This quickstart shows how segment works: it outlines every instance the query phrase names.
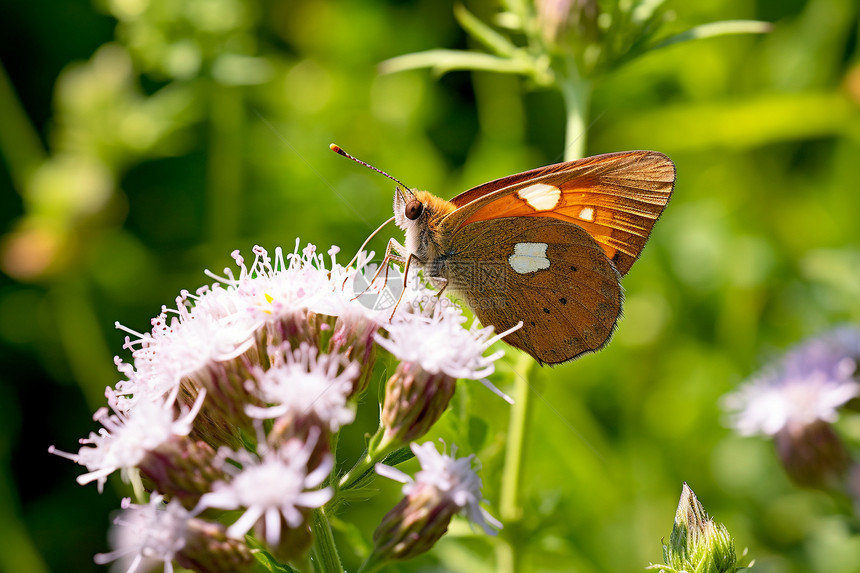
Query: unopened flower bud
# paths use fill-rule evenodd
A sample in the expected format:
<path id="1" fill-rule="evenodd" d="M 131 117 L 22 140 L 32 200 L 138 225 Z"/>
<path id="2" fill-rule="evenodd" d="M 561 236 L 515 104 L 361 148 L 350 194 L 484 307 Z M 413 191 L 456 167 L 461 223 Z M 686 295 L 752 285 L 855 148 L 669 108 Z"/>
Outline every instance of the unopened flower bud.
<path id="1" fill-rule="evenodd" d="M 655 569 L 669 573 L 684 573 L 694 571 L 698 573 L 734 573 L 743 568 L 738 565 L 733 539 L 724 525 L 717 523 L 709 517 L 693 492 L 685 482 L 675 516 L 673 527 L 669 542 L 663 546 L 663 556 L 665 565 L 651 565 L 649 569 Z"/>
<path id="2" fill-rule="evenodd" d="M 551 48 L 556 48 L 574 45 L 582 45 L 594 41 L 597 33 L 597 18 L 599 10 L 596 0 L 536 0 L 537 20 L 545 42 Z"/>
<path id="3" fill-rule="evenodd" d="M 279 314 L 276 319 L 268 321 L 263 328 L 259 329 L 255 334 L 255 340 L 258 351 L 265 355 L 266 348 L 276 348 L 285 344 L 297 348 L 302 343 L 309 343 L 314 346 L 319 346 L 320 326 L 327 323 L 331 317 L 322 316 L 303 308 L 299 308 L 286 313 Z"/>
<path id="4" fill-rule="evenodd" d="M 393 449 L 424 436 L 443 414 L 455 391 L 456 380 L 443 372 L 432 374 L 424 370 L 418 364 L 402 361 L 386 384 L 385 396 L 381 418 L 384 433 L 381 444 L 386 449 Z"/>
<path id="5" fill-rule="evenodd" d="M 276 419 L 266 438 L 267 443 L 270 448 L 276 449 L 293 438 L 308 444 L 313 444 L 307 464 L 308 471 L 311 472 L 315 470 L 331 458 L 331 433 L 326 425 L 312 412 L 304 414 L 291 412 Z"/>
<path id="6" fill-rule="evenodd" d="M 242 432 L 253 433 L 252 419 L 246 414 L 244 406 L 249 403 L 253 404 L 257 403 L 256 398 L 245 388 L 245 382 L 250 376 L 252 365 L 258 363 L 260 359 L 255 348 L 252 347 L 241 355 L 228 360 L 208 362 L 204 367 L 190 375 L 183 377 L 181 381 L 178 401 L 182 404 L 193 403 L 202 388 L 206 390 L 208 398 L 204 403 L 194 427 L 192 437 L 203 440 L 217 448 L 221 446 L 240 447 Z"/>
<path id="7" fill-rule="evenodd" d="M 227 535 L 225 526 L 219 523 L 208 522 L 200 519 L 191 519 L 187 526 L 185 546 L 175 555 L 175 560 L 180 566 L 193 571 L 211 573 L 240 573 L 252 571 L 256 563 L 250 549 L 243 540 L 233 539 Z"/>
<path id="8" fill-rule="evenodd" d="M 446 532 L 452 517 L 459 511 L 459 507 L 445 501 L 440 492 L 433 485 L 419 484 L 408 496 L 403 498 L 384 518 L 374 533 L 375 552 L 392 560 L 401 560 L 414 558 L 431 549 Z"/>
<path id="9" fill-rule="evenodd" d="M 185 508 L 190 509 L 194 507 L 204 493 L 210 491 L 213 483 L 225 479 L 226 475 L 213 464 L 216 454 L 215 450 L 205 442 L 192 440 L 185 436 L 174 435 L 144 456 L 138 466 L 149 490 L 160 492 L 169 498 L 179 500 Z"/>
<path id="10" fill-rule="evenodd" d="M 354 381 L 350 397 L 359 395 L 368 387 L 376 359 L 376 349 L 375 336 L 379 329 L 379 324 L 373 320 L 357 312 L 354 312 L 337 318 L 329 343 L 328 352 L 342 354 L 350 361 L 355 361 L 360 367 L 359 373 Z"/>

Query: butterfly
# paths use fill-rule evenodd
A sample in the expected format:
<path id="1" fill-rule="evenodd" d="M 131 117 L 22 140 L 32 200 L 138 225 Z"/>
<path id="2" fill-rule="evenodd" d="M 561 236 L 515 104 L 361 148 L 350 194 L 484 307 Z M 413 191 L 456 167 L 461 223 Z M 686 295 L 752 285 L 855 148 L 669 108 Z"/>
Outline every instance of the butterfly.
<path id="1" fill-rule="evenodd" d="M 482 324 L 494 326 L 497 331 L 507 330 L 522 322 L 522 327 L 507 335 L 504 340 L 534 357 L 541 364 L 559 364 L 604 347 L 610 340 L 622 311 L 623 293 L 620 281 L 640 255 L 653 228 L 673 193 L 676 173 L 675 164 L 664 154 L 652 151 L 631 151 L 605 154 L 551 165 L 497 179 L 468 190 L 448 201 L 427 192 L 411 189 L 385 173 L 347 154 L 334 144 L 331 149 L 396 180 L 393 221 L 405 232 L 405 245 L 390 239 L 383 266 L 395 261 L 405 265 L 405 275 L 412 264 L 418 265 L 434 286 L 451 291 L 466 301 Z"/>

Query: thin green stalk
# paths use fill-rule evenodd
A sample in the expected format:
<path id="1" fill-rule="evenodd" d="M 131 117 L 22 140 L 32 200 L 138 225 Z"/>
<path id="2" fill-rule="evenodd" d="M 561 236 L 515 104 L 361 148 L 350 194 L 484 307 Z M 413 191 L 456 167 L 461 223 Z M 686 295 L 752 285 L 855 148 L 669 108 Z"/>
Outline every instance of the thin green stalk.
<path id="1" fill-rule="evenodd" d="M 313 512 L 312 529 L 314 536 L 314 544 L 312 550 L 317 569 L 321 573 L 343 573 L 344 569 L 340 560 L 329 521 L 323 509 L 318 509 Z"/>
<path id="2" fill-rule="evenodd" d="M 525 449 L 530 423 L 530 393 L 528 377 L 535 362 L 527 353 L 520 353 L 515 368 L 517 375 L 515 382 L 514 397 L 515 402 L 511 408 L 508 437 L 501 483 L 500 508 L 500 519 L 506 526 L 516 530 L 522 512 L 520 504 L 522 478 L 524 467 Z M 504 541 L 497 546 L 497 570 L 503 573 L 514 573 L 519 570 L 520 553 L 518 536 L 504 536 Z"/>
<path id="3" fill-rule="evenodd" d="M 375 553 L 374 553 L 361 565 L 357 572 L 358 573 L 374 573 L 383 567 L 387 563 L 378 559 Z"/>
<path id="4" fill-rule="evenodd" d="M 31 122 L 18 97 L 2 63 L 0 63 L 0 153 L 5 157 L 12 180 L 17 191 L 23 193 L 28 179 L 32 173 L 46 158 L 46 153 L 38 134 Z"/>
<path id="5" fill-rule="evenodd" d="M 340 490 L 347 490 L 351 488 L 374 467 L 376 460 L 372 458 L 369 452 L 366 452 L 356 463 L 341 479 L 338 485 Z"/>
<path id="6" fill-rule="evenodd" d="M 565 160 L 569 161 L 585 157 L 586 153 L 587 131 L 588 127 L 587 120 L 590 102 L 591 83 L 580 77 L 575 67 L 571 64 L 569 76 L 560 80 L 562 93 L 565 103 L 566 115 L 565 149 L 564 156 Z"/>
<path id="7" fill-rule="evenodd" d="M 365 477 L 368 473 L 372 471 L 376 463 L 381 461 L 389 454 L 396 450 L 397 444 L 385 436 L 385 428 L 381 425 L 369 442 L 369 446 L 365 453 L 347 473 L 343 475 L 338 485 L 340 490 L 345 490 L 350 489 Z"/>

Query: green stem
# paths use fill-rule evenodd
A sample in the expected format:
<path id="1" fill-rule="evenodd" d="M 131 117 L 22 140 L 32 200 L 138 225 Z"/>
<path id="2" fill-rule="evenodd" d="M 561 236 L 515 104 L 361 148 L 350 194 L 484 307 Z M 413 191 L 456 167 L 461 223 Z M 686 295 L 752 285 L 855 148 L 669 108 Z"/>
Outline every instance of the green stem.
<path id="1" fill-rule="evenodd" d="M 343 573 L 344 569 L 338 554 L 330 524 L 326 515 L 323 509 L 316 509 L 313 514 L 312 528 L 314 535 L 314 543 L 312 551 L 319 573 Z"/>
<path id="2" fill-rule="evenodd" d="M 390 440 L 386 440 L 384 434 L 385 428 L 381 425 L 375 434 L 371 439 L 369 443 L 369 448 L 365 453 L 347 473 L 343 475 L 338 485 L 338 490 L 345 490 L 350 489 L 365 477 L 368 473 L 372 471 L 376 463 L 382 460 L 389 454 L 396 449 L 396 444 Z"/>
<path id="3" fill-rule="evenodd" d="M 30 175 L 46 158 L 46 153 L 38 134 L 27 115 L 1 62 L 0 64 L 0 153 L 5 157 L 14 186 L 19 193 L 23 193 Z"/>
<path id="4" fill-rule="evenodd" d="M 361 565 L 357 572 L 358 573 L 374 573 L 384 566 L 385 562 L 378 559 L 375 553 L 374 553 Z"/>
<path id="5" fill-rule="evenodd" d="M 578 159 L 586 156 L 587 129 L 590 127 L 586 124 L 590 102 L 591 83 L 581 77 L 574 64 L 570 64 L 568 76 L 560 79 L 560 86 L 565 104 L 566 114 L 565 149 L 564 157 L 566 161 Z"/>
<path id="6" fill-rule="evenodd" d="M 370 469 L 374 467 L 375 461 L 367 451 L 362 457 L 341 479 L 338 486 L 338 490 L 347 490 L 352 488 L 361 478 L 365 476 Z"/>
<path id="7" fill-rule="evenodd" d="M 530 421 L 530 395 L 528 376 L 535 362 L 527 353 L 520 353 L 515 368 L 516 376 L 514 393 L 515 401 L 511 409 L 507 445 L 501 483 L 500 506 L 500 519 L 508 527 L 516 531 L 521 515 L 520 499 L 522 478 L 524 467 L 525 449 Z M 504 542 L 497 545 L 497 569 L 504 573 L 514 573 L 519 570 L 519 541 L 515 535 L 504 537 Z"/>

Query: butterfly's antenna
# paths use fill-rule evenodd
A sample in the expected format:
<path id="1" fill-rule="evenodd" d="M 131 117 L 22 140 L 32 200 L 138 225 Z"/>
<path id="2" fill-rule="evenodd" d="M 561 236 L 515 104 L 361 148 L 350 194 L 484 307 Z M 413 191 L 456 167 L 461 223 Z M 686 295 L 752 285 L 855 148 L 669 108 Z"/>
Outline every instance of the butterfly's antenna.
<path id="1" fill-rule="evenodd" d="M 396 182 L 399 186 L 396 191 L 405 199 L 405 193 L 411 193 L 410 188 L 400 181 L 387 173 L 365 162 L 358 159 L 346 152 L 337 145 L 332 143 L 329 147 L 334 152 L 366 167 L 371 169 Z M 361 246 L 356 254 L 346 267 L 351 267 L 357 260 L 360 255 L 373 237 L 377 234 L 387 225 L 395 220 L 395 217 L 391 217 L 370 234 Z"/>
<path id="2" fill-rule="evenodd" d="M 410 192 L 410 188 L 399 180 L 385 172 L 363 161 L 358 159 L 346 152 L 336 144 L 330 144 L 330 149 L 336 153 L 375 171 L 392 180 L 399 184 L 406 192 Z"/>

